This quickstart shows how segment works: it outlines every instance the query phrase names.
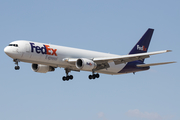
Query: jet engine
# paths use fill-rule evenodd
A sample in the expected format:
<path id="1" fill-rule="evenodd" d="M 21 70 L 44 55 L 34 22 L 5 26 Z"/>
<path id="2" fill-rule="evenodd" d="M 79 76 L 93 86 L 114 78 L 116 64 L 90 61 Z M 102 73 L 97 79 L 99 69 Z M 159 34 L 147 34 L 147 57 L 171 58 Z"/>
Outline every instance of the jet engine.
<path id="1" fill-rule="evenodd" d="M 39 64 L 32 64 L 32 66 L 31 67 L 34 72 L 45 73 L 52 71 L 55 71 L 55 68 L 50 66 Z"/>
<path id="2" fill-rule="evenodd" d="M 82 59 L 78 59 L 76 62 L 76 66 L 78 69 L 85 70 L 92 70 L 96 68 L 97 66 L 97 64 L 91 60 L 90 59 L 80 58 Z"/>

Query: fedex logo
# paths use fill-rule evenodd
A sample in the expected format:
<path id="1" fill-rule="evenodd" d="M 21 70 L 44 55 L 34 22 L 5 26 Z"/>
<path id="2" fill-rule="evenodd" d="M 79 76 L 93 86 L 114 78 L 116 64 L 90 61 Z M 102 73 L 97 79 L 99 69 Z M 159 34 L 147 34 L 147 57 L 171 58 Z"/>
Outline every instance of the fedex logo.
<path id="1" fill-rule="evenodd" d="M 49 55 L 53 55 L 57 56 L 57 52 L 56 54 L 57 49 L 50 48 L 50 46 L 48 45 L 43 45 L 43 47 L 35 46 L 35 44 L 34 43 L 30 43 L 31 47 L 31 52 L 35 52 L 34 51 L 39 54 L 40 53 Z"/>
<path id="2" fill-rule="evenodd" d="M 92 63 L 87 62 L 86 64 L 92 66 Z"/>
<path id="3" fill-rule="evenodd" d="M 147 47 L 146 49 L 145 46 L 139 47 L 141 46 L 137 45 L 137 50 L 146 51 L 147 51 Z"/>

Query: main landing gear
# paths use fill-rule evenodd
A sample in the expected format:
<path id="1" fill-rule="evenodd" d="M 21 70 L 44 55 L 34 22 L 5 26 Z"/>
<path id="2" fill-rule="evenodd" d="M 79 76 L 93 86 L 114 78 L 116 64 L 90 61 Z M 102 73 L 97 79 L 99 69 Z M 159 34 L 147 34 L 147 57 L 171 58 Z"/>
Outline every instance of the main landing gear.
<path id="1" fill-rule="evenodd" d="M 72 75 L 68 75 L 68 73 L 72 70 L 66 69 L 65 68 L 66 76 L 63 76 L 62 79 L 64 81 L 68 81 L 73 79 L 73 76 Z"/>
<path id="2" fill-rule="evenodd" d="M 18 62 L 20 62 L 20 60 L 16 59 L 12 60 L 15 62 L 16 66 L 15 65 L 15 70 L 19 70 L 20 68 L 20 66 L 18 66 Z"/>
<path id="3" fill-rule="evenodd" d="M 99 78 L 101 76 L 97 73 L 98 74 L 94 74 L 94 71 L 92 75 L 89 75 L 89 79 L 91 80 L 92 79 Z"/>
<path id="4" fill-rule="evenodd" d="M 73 79 L 73 75 L 68 75 L 69 72 L 71 72 L 71 70 L 67 68 L 65 68 L 66 76 L 63 76 L 62 79 L 64 81 L 68 81 Z M 87 78 L 91 79 L 89 80 L 99 78 L 101 76 L 97 73 L 95 74 L 93 70 L 92 75 L 88 75 L 90 76 Z"/>

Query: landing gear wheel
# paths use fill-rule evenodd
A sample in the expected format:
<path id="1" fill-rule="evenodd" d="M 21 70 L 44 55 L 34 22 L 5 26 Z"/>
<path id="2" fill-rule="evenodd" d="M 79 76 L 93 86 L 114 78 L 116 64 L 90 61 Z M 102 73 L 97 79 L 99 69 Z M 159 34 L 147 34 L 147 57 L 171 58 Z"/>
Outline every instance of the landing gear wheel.
<path id="1" fill-rule="evenodd" d="M 92 79 L 92 75 L 89 75 L 89 79 L 91 80 Z"/>
<path id="2" fill-rule="evenodd" d="M 15 70 L 19 70 L 21 68 L 19 66 L 15 66 Z"/>
<path id="3" fill-rule="evenodd" d="M 99 73 L 95 74 L 96 78 L 99 78 L 101 76 L 98 74 Z"/>
<path id="4" fill-rule="evenodd" d="M 63 76 L 62 79 L 64 81 L 69 81 L 70 77 L 68 76 Z"/>
<path id="5" fill-rule="evenodd" d="M 72 80 L 73 78 L 72 74 L 71 76 L 70 74 L 69 79 Z"/>
<path id="6" fill-rule="evenodd" d="M 94 75 L 92 75 L 92 79 L 95 79 L 97 77 Z"/>
<path id="7" fill-rule="evenodd" d="M 69 76 L 68 77 L 67 75 L 66 80 L 69 81 Z"/>
<path id="8" fill-rule="evenodd" d="M 73 76 L 72 75 L 68 75 L 68 73 L 72 70 L 68 69 L 65 69 L 66 75 L 67 76 L 63 76 L 62 79 L 64 81 L 68 81 L 73 79 Z"/>
<path id="9" fill-rule="evenodd" d="M 98 73 L 97 74 L 89 75 L 89 79 L 91 80 L 92 79 L 99 78 L 100 76 Z"/>
<path id="10" fill-rule="evenodd" d="M 64 81 L 66 81 L 66 77 L 64 75 L 62 79 Z"/>

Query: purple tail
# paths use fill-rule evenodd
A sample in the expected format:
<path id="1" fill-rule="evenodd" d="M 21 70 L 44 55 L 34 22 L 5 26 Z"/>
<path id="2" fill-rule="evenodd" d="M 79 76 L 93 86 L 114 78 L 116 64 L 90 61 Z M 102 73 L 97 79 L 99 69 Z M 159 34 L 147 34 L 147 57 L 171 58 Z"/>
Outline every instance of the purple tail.
<path id="1" fill-rule="evenodd" d="M 149 45 L 154 31 L 154 29 L 149 28 L 142 37 L 133 48 L 129 53 L 130 54 L 131 54 L 146 53 L 148 50 Z M 143 60 L 140 61 L 143 62 L 144 62 L 144 58 Z M 140 62 L 139 60 L 138 62 Z"/>

